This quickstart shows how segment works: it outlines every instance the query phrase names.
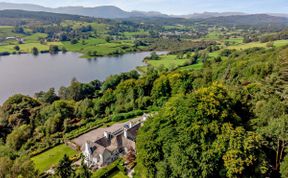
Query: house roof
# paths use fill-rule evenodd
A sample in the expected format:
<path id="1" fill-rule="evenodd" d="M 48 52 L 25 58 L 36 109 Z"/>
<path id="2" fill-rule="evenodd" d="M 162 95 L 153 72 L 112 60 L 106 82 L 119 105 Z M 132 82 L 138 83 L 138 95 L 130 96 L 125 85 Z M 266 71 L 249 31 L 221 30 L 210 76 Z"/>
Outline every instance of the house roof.
<path id="1" fill-rule="evenodd" d="M 126 147 L 129 148 L 131 147 L 135 149 L 135 139 L 138 131 L 141 126 L 141 123 L 138 123 L 129 128 L 128 129 L 124 128 L 120 131 L 118 131 L 111 135 L 111 138 L 108 138 L 104 136 L 98 139 L 94 142 L 89 142 L 88 144 L 92 153 L 93 156 L 99 156 L 97 155 L 102 154 L 106 151 L 112 152 L 122 147 Z M 129 136 L 127 139 L 124 135 L 124 129 L 125 129 Z"/>

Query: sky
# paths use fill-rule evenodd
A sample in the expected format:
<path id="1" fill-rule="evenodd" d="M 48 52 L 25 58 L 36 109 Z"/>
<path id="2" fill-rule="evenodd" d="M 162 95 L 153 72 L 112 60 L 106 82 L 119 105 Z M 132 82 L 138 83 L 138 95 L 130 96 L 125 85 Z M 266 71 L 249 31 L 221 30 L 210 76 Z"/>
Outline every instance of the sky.
<path id="1" fill-rule="evenodd" d="M 189 14 L 197 12 L 235 12 L 258 13 L 288 13 L 288 0 L 1 0 L 5 2 L 18 3 L 30 3 L 50 7 L 73 6 L 81 6 L 92 7 L 104 5 L 113 5 L 121 8 L 128 11 L 136 10 L 147 11 L 157 11 L 168 14 Z"/>

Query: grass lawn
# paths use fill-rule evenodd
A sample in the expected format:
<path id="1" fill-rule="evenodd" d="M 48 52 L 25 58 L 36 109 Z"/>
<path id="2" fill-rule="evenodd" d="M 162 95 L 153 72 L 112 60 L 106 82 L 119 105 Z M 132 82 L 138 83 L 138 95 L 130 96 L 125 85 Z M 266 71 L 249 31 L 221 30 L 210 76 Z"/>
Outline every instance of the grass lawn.
<path id="1" fill-rule="evenodd" d="M 178 59 L 177 60 L 176 55 L 162 55 L 159 60 L 148 60 L 147 62 L 148 64 L 153 66 L 155 67 L 159 67 L 163 65 L 165 68 L 176 67 L 180 66 L 184 64 L 189 60 L 187 59 Z"/>
<path id="2" fill-rule="evenodd" d="M 200 61 L 199 63 L 187 66 L 181 67 L 176 70 L 180 71 L 193 70 L 197 70 L 202 69 L 203 65 L 202 61 L 201 63 Z"/>
<path id="3" fill-rule="evenodd" d="M 34 162 L 37 169 L 41 172 L 42 172 L 49 169 L 51 167 L 57 165 L 59 161 L 63 158 L 64 154 L 65 154 L 70 157 L 76 155 L 77 153 L 77 152 L 64 144 L 62 144 L 60 145 L 55 147 L 38 155 L 31 158 L 33 162 Z"/>

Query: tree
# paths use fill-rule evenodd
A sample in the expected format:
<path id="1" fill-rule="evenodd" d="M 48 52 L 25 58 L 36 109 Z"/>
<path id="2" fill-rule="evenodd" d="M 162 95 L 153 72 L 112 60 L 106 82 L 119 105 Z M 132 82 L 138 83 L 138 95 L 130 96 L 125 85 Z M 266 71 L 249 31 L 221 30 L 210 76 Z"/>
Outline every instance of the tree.
<path id="1" fill-rule="evenodd" d="M 152 60 L 156 60 L 160 59 L 160 57 L 156 52 L 152 52 L 150 55 L 149 59 Z"/>
<path id="2" fill-rule="evenodd" d="M 14 30 L 15 33 L 24 34 L 25 34 L 25 32 L 24 28 L 20 26 L 16 26 Z"/>
<path id="3" fill-rule="evenodd" d="M 68 50 L 64 47 L 63 46 L 61 50 L 62 52 L 63 53 L 67 53 Z"/>
<path id="4" fill-rule="evenodd" d="M 39 54 L 38 48 L 34 47 L 32 49 L 32 53 L 35 57 L 36 56 Z"/>
<path id="5" fill-rule="evenodd" d="M 56 169 L 56 174 L 62 178 L 67 178 L 71 177 L 74 173 L 74 170 L 72 168 L 72 162 L 66 154 L 65 154 L 62 160 L 60 160 L 58 165 Z"/>
<path id="6" fill-rule="evenodd" d="M 58 46 L 56 45 L 51 45 L 49 48 L 49 52 L 52 54 L 57 54 L 60 50 Z"/>
<path id="7" fill-rule="evenodd" d="M 84 162 L 84 158 L 83 157 L 81 161 L 81 165 L 80 167 L 77 171 L 76 174 L 76 178 L 90 178 L 92 174 L 87 166 Z"/>
<path id="8" fill-rule="evenodd" d="M 15 150 L 19 150 L 22 146 L 31 136 L 31 127 L 28 125 L 23 125 L 19 127 L 14 129 L 7 137 L 7 143 L 6 143 L 10 148 Z"/>
<path id="9" fill-rule="evenodd" d="M 76 39 L 72 39 L 70 43 L 73 44 L 77 44 L 78 42 L 78 40 Z"/>
<path id="10" fill-rule="evenodd" d="M 284 159 L 282 163 L 281 164 L 280 168 L 281 178 L 288 178 L 288 154 Z"/>
<path id="11" fill-rule="evenodd" d="M 55 89 L 54 88 L 50 88 L 47 92 L 42 91 L 38 93 L 35 93 L 35 97 L 41 102 L 51 104 L 55 101 L 60 99 L 59 98 L 55 93 Z"/>
<path id="12" fill-rule="evenodd" d="M 156 80 L 155 81 L 153 85 L 152 92 L 151 90 L 151 95 L 153 100 L 157 106 L 161 106 L 165 103 L 164 102 L 168 100 L 168 99 L 171 95 L 171 88 L 169 80 L 164 74 L 163 76 L 161 76 Z"/>
<path id="13" fill-rule="evenodd" d="M 13 47 L 15 48 L 14 49 L 17 51 L 21 50 L 19 49 L 21 48 L 17 45 Z"/>
<path id="14" fill-rule="evenodd" d="M 48 105 L 41 110 L 39 118 L 43 121 L 41 122 L 45 122 L 45 129 L 47 133 L 48 134 L 52 134 L 58 132 L 60 132 L 64 130 L 64 121 L 75 117 L 74 114 L 74 102 L 70 101 L 59 100 L 54 102 L 50 105 Z"/>
<path id="15" fill-rule="evenodd" d="M 29 124 L 31 119 L 31 116 L 33 112 L 34 108 L 40 106 L 40 103 L 36 100 L 30 97 L 18 94 L 11 97 L 7 100 L 4 103 L 2 107 L 3 114 L 3 118 L 6 123 L 7 121 L 9 125 L 13 127 L 15 127 L 19 126 L 23 124 Z"/>
<path id="16" fill-rule="evenodd" d="M 269 101 L 261 101 L 257 102 L 255 110 L 258 118 L 253 120 L 253 122 L 258 132 L 269 141 L 269 145 L 267 145 L 268 148 L 273 150 L 275 154 L 274 160 L 274 170 L 278 171 L 280 167 L 280 164 L 285 156 L 285 149 L 287 149 L 288 137 L 288 114 L 286 113 L 287 107 L 284 102 L 283 102 L 277 97 L 270 96 Z"/>
<path id="17" fill-rule="evenodd" d="M 136 170 L 145 177 L 160 177 L 164 176 L 169 177 L 225 177 L 262 177 L 266 170 L 261 169 L 261 165 L 265 165 L 265 159 L 261 159 L 261 152 L 257 152 L 262 138 L 254 132 L 248 132 L 240 126 L 242 119 L 240 110 L 235 110 L 235 103 L 224 86 L 218 84 L 214 84 L 206 88 L 201 88 L 188 95 L 181 95 L 171 98 L 160 111 L 160 112 L 147 122 L 141 128 L 137 137 L 137 166 Z"/>
<path id="18" fill-rule="evenodd" d="M 11 168 L 11 177 L 25 177 L 34 178 L 39 177 L 38 175 L 38 171 L 35 169 L 33 161 L 32 161 L 26 157 L 18 157 L 14 162 L 12 167 Z"/>
<path id="19" fill-rule="evenodd" d="M 13 165 L 13 161 L 7 157 L 0 157 L 0 163 L 1 161 L 0 168 L 0 177 L 3 178 L 4 178 L 10 174 L 12 165 Z"/>

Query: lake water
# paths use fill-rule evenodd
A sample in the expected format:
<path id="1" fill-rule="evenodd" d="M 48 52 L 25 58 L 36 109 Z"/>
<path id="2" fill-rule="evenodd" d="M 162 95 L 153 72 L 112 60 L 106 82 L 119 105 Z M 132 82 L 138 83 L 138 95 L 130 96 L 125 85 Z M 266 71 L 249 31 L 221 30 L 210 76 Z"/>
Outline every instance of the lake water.
<path id="1" fill-rule="evenodd" d="M 146 65 L 142 62 L 145 57 L 150 55 L 150 52 L 133 53 L 115 57 L 100 57 L 96 59 L 86 59 L 80 58 L 81 54 L 69 52 L 65 54 L 60 53 L 56 55 L 42 54 L 38 56 L 34 56 L 30 54 L 15 55 L 0 57 L 0 105 L 10 96 L 18 93 L 33 96 L 35 92 L 45 91 L 52 87 L 53 87 L 57 90 L 62 86 L 66 86 L 70 84 L 70 81 L 74 78 L 81 82 L 89 82 L 96 79 L 103 81 L 109 76 L 114 74 L 118 74 L 122 72 L 127 72 L 134 69 L 138 66 Z"/>

